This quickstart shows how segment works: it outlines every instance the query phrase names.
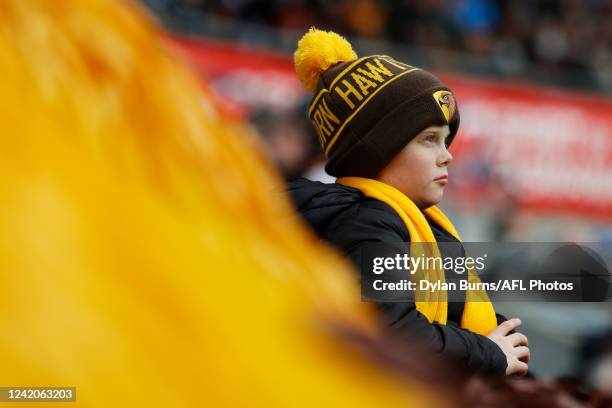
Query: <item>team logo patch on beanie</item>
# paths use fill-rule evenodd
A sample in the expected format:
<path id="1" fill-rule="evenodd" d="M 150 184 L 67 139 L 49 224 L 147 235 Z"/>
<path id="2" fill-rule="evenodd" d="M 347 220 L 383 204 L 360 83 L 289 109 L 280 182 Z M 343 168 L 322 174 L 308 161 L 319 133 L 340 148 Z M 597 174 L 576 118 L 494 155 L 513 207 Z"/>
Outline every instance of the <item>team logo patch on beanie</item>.
<path id="1" fill-rule="evenodd" d="M 433 93 L 433 97 L 441 110 L 447 123 L 451 123 L 450 122 L 454 115 L 456 110 L 456 102 L 454 96 L 451 92 L 444 90 Z"/>

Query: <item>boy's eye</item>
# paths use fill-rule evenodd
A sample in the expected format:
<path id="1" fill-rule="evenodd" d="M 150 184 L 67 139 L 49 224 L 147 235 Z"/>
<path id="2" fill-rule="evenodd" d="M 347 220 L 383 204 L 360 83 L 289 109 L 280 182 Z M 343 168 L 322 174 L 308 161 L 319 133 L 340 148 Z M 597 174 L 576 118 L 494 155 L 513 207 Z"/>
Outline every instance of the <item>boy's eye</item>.
<path id="1" fill-rule="evenodd" d="M 435 140 L 435 136 L 433 135 L 429 135 L 425 137 L 424 140 L 430 142 L 434 142 Z"/>

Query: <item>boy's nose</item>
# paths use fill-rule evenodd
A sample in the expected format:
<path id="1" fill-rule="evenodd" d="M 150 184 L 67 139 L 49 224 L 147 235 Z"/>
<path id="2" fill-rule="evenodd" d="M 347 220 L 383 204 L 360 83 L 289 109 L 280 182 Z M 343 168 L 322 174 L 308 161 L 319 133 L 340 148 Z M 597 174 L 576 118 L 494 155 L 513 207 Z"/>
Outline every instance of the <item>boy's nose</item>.
<path id="1" fill-rule="evenodd" d="M 438 162 L 440 166 L 444 166 L 448 165 L 452 161 L 453 157 L 451 153 L 445 148 Z"/>

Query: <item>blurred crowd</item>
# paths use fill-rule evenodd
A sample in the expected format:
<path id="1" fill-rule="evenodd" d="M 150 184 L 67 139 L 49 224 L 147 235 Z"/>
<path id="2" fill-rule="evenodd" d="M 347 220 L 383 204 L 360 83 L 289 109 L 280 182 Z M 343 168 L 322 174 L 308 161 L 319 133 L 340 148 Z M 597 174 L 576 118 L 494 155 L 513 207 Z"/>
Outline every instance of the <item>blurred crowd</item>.
<path id="1" fill-rule="evenodd" d="M 310 175 L 317 179 L 323 181 L 322 177 L 309 173 L 323 168 L 325 159 L 317 142 L 317 138 L 305 112 L 301 108 L 281 113 L 276 113 L 267 109 L 261 109 L 253 112 L 249 120 L 255 127 L 263 140 L 265 149 L 271 161 L 275 163 L 285 180 L 289 181 L 301 176 Z"/>
<path id="2" fill-rule="evenodd" d="M 569 70 L 575 75 L 581 75 L 605 89 L 612 89 L 612 25 L 608 23 L 612 17 L 612 0 L 540 0 L 536 1 L 518 0 L 405 0 L 401 1 L 379 0 L 335 0 L 331 1 L 309 0 L 152 0 L 165 9 L 190 9 L 227 17 L 241 21 L 257 23 L 292 30 L 303 30 L 308 27 L 315 26 L 357 36 L 419 46 L 462 51 L 492 56 L 501 61 L 508 73 L 521 71 L 525 65 L 535 63 L 549 70 Z"/>

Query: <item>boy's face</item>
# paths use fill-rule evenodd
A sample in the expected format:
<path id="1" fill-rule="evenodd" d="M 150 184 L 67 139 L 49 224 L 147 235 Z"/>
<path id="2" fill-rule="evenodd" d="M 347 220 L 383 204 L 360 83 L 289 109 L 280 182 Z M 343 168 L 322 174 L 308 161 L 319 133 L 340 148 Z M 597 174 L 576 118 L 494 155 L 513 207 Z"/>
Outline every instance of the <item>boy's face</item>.
<path id="1" fill-rule="evenodd" d="M 431 126 L 425 129 L 409 142 L 378 175 L 377 179 L 390 185 L 401 191 L 421 209 L 427 208 L 440 202 L 443 196 L 445 186 L 448 182 L 448 164 L 452 161 L 452 156 L 446 147 L 445 141 L 450 132 L 448 125 L 443 126 Z"/>

